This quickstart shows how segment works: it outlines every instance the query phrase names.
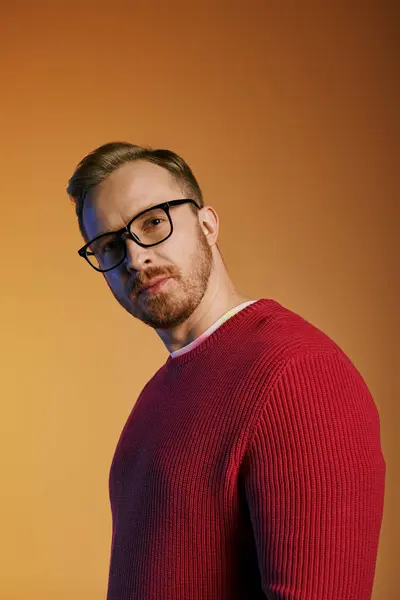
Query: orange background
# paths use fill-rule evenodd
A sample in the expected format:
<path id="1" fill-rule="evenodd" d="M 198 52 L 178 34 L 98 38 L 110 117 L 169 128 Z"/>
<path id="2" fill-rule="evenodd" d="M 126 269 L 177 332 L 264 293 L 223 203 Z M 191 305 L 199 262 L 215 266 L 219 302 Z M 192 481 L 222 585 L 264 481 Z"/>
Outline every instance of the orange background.
<path id="1" fill-rule="evenodd" d="M 272 297 L 320 327 L 344 349 L 365 378 L 380 411 L 382 443 L 387 469 L 385 508 L 375 577 L 374 600 L 399 599 L 398 558 L 400 554 L 397 510 L 400 496 L 394 470 L 399 418 L 394 375 L 399 370 L 398 204 L 395 162 L 398 125 L 396 2 L 276 2 L 249 0 L 245 2 L 114 2 L 24 2 L 3 3 L 1 10 L 1 68 L 2 196 L 1 424 L 0 599 L 5 600 L 94 600 L 106 598 L 112 523 L 108 497 L 108 470 L 121 429 L 141 389 L 167 358 L 167 351 L 153 330 L 128 315 L 115 301 L 103 279 L 76 254 L 82 244 L 73 207 L 64 190 L 77 162 L 88 152 L 106 141 L 123 140 L 174 150 L 188 161 L 203 188 L 206 203 L 213 206 L 221 219 L 219 245 L 232 278 L 239 290 L 250 298 Z"/>

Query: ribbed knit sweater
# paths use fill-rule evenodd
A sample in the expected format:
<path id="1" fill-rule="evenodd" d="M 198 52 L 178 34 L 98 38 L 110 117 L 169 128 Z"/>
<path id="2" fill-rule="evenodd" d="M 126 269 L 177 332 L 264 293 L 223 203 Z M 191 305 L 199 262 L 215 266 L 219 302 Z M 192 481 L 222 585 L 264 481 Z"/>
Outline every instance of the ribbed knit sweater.
<path id="1" fill-rule="evenodd" d="M 142 390 L 122 431 L 111 466 L 109 483 L 112 515 L 112 537 L 108 600 L 367 600 L 371 598 L 383 510 L 386 465 L 381 446 L 379 413 L 364 380 L 348 357 L 325 333 L 274 300 L 260 299 L 232 316 L 192 351 L 167 360 Z"/>

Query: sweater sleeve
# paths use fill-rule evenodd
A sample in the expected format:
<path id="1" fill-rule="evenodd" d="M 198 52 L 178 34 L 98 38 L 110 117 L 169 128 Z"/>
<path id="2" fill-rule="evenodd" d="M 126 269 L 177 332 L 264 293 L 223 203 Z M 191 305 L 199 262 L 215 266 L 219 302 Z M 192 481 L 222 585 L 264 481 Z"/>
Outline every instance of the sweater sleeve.
<path id="1" fill-rule="evenodd" d="M 379 414 L 364 380 L 349 360 L 334 352 L 315 352 L 296 356 L 289 361 L 264 403 L 250 438 L 241 468 L 241 480 L 249 515 L 263 591 L 267 599 L 279 600 L 370 600 L 372 591 L 383 510 L 386 465 L 381 448 Z"/>

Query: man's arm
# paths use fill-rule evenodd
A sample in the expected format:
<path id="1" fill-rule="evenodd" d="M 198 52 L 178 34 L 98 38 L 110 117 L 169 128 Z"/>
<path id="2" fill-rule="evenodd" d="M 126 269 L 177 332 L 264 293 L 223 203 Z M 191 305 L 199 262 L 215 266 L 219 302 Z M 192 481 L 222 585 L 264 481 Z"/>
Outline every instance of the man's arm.
<path id="1" fill-rule="evenodd" d="M 383 510 L 386 465 L 381 449 L 379 413 L 364 381 L 350 361 L 332 351 L 299 355 L 290 360 L 266 401 L 252 434 L 241 469 L 241 480 L 250 515 L 257 553 L 262 585 L 266 598 L 277 600 L 370 600 L 372 591 Z"/>

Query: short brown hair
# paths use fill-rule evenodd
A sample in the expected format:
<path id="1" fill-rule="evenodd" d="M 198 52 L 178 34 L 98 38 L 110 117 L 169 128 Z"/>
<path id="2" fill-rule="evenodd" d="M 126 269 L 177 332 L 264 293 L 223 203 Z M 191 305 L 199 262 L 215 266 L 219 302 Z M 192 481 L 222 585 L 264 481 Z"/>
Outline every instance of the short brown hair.
<path id="1" fill-rule="evenodd" d="M 127 142 L 110 142 L 99 147 L 83 158 L 77 166 L 74 173 L 70 179 L 67 189 L 68 194 L 75 204 L 80 230 L 85 240 L 86 235 L 83 223 L 83 208 L 84 200 L 89 190 L 103 181 L 116 169 L 126 163 L 137 160 L 145 160 L 163 167 L 171 173 L 176 181 L 182 185 L 182 192 L 195 200 L 200 207 L 204 206 L 203 196 L 198 183 L 190 168 L 184 160 L 172 151 L 135 145 Z M 189 206 L 196 212 L 196 207 L 191 203 Z"/>

